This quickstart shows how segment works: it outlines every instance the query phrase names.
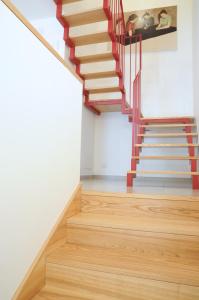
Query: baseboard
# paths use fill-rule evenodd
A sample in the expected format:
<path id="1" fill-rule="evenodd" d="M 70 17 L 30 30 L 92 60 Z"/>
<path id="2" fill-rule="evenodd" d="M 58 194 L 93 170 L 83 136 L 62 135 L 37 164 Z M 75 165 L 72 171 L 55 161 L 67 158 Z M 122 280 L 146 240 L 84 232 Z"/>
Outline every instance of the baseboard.
<path id="1" fill-rule="evenodd" d="M 38 254 L 33 262 L 24 279 L 13 296 L 12 300 L 28 300 L 33 298 L 41 289 L 45 284 L 45 266 L 46 256 L 50 254 L 54 250 L 61 245 L 65 243 L 66 239 L 66 219 L 79 212 L 80 211 L 81 189 L 82 187 L 80 183 L 74 191 L 70 199 L 67 203 L 65 208 L 58 219 L 56 223 L 52 229 L 47 239 L 40 250 Z"/>
<path id="2" fill-rule="evenodd" d="M 94 175 L 81 175 L 80 178 L 80 180 L 93 179 L 94 179 Z"/>
<path id="3" fill-rule="evenodd" d="M 125 176 L 113 175 L 82 175 L 81 178 L 81 180 L 90 179 L 110 180 L 122 180 L 124 179 L 125 181 L 126 177 Z"/>

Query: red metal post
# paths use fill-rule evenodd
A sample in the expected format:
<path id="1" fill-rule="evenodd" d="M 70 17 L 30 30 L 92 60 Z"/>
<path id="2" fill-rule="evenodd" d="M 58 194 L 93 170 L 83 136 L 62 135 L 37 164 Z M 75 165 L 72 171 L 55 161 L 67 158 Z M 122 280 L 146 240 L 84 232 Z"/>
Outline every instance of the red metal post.
<path id="1" fill-rule="evenodd" d="M 133 185 L 133 174 L 129 173 L 127 175 L 127 187 L 132 187 Z"/>
<path id="2" fill-rule="evenodd" d="M 136 171 L 137 165 L 137 164 L 140 161 L 134 157 L 139 157 L 140 148 L 136 146 L 136 144 L 140 144 L 142 141 L 142 137 L 139 137 L 138 134 L 143 132 L 143 130 L 140 126 L 141 122 L 141 81 L 142 59 L 142 36 L 134 36 L 133 39 L 135 39 L 135 78 L 133 84 L 132 83 L 132 45 L 131 47 L 132 41 L 132 37 L 130 37 L 130 92 L 129 90 L 130 96 L 130 101 L 132 108 L 132 153 L 131 166 L 131 170 Z M 132 186 L 133 184 L 133 177 L 137 177 L 136 176 L 130 173 L 130 175 L 128 172 L 127 179 L 127 186 Z M 133 98 L 132 95 L 132 86 L 133 88 Z"/>

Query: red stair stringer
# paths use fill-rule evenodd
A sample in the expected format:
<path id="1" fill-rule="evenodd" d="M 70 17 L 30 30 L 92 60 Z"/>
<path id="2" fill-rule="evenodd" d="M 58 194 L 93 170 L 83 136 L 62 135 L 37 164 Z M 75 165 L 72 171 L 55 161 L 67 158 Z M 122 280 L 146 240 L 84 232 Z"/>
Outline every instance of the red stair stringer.
<path id="1" fill-rule="evenodd" d="M 75 53 L 75 46 L 71 39 L 70 38 L 69 33 L 69 29 L 70 27 L 67 21 L 63 18 L 62 13 L 62 4 L 63 6 L 62 0 L 55 0 L 55 1 L 57 8 L 56 12 L 56 16 L 61 25 L 63 26 L 64 30 L 64 34 L 63 38 L 65 42 L 65 43 L 69 48 L 70 53 L 69 58 L 70 59 L 72 63 L 74 63 L 76 67 L 76 72 L 81 79 L 82 79 L 84 83 L 85 81 L 83 77 L 80 72 L 80 61 L 76 58 Z M 85 105 L 89 110 L 98 115 L 100 115 L 100 111 L 98 110 L 92 105 L 87 101 L 87 97 L 85 94 Z M 83 93 L 84 95 L 85 88 L 85 84 L 83 84 Z"/>
<path id="2" fill-rule="evenodd" d="M 170 117 L 172 118 L 163 118 L 159 119 L 149 118 L 142 120 L 141 121 L 140 125 L 157 124 L 184 124 L 184 131 L 187 133 L 192 133 L 192 127 L 188 126 L 186 126 L 186 124 L 190 124 L 194 121 L 192 119 L 187 117 L 182 117 L 174 118 Z M 199 188 L 199 176 L 197 175 L 192 175 L 192 186 L 193 190 L 198 190 Z M 137 176 L 134 174 L 128 173 L 127 176 L 127 186 L 132 188 L 133 184 L 133 179 Z M 197 172 L 197 159 L 190 159 L 191 172 Z M 132 171 L 136 171 L 139 160 L 132 158 L 131 161 L 131 169 Z M 189 157 L 196 157 L 196 151 L 194 146 L 190 146 L 188 147 Z M 134 152 L 132 156 L 135 157 L 139 157 L 140 151 L 141 151 L 141 147 L 135 147 L 134 145 Z M 188 145 L 193 144 L 193 136 L 187 136 L 187 141 Z M 138 136 L 137 139 L 136 144 L 142 144 L 143 137 Z M 145 130 L 142 126 L 139 129 L 139 134 L 144 134 Z M 132 117 L 129 117 L 129 121 L 132 122 Z"/>
<path id="3" fill-rule="evenodd" d="M 103 8 L 108 20 L 108 31 L 112 45 L 112 50 L 113 56 L 116 62 L 116 70 L 115 70 L 119 78 L 119 84 L 120 90 L 123 95 L 122 96 L 122 103 L 124 103 L 122 106 L 122 110 L 124 113 L 128 113 L 128 111 L 124 109 L 125 103 L 125 98 L 124 79 L 120 65 L 120 58 L 117 49 L 117 44 L 116 35 L 114 34 L 112 14 L 110 10 L 109 4 L 109 0 L 104 0 L 103 3 Z M 54 3 L 55 1 L 57 7 L 56 16 L 61 25 L 63 26 L 64 30 L 64 36 L 63 38 L 66 44 L 69 48 L 70 53 L 69 56 L 70 61 L 76 66 L 76 72 L 81 79 L 82 79 L 85 84 L 85 82 L 84 76 L 81 74 L 80 69 L 80 62 L 78 58 L 76 57 L 75 52 L 75 45 L 71 39 L 69 35 L 69 31 L 70 27 L 68 23 L 64 18 L 62 15 L 62 0 L 54 0 Z M 92 103 L 89 99 L 89 94 L 87 89 L 86 91 L 85 85 L 84 83 L 83 86 L 83 90 L 84 100 L 85 106 L 93 112 L 98 115 L 100 115 L 100 111 L 94 107 L 94 103 Z M 98 100 L 98 105 L 102 104 L 103 105 L 108 105 L 107 99 L 107 101 L 103 101 Z M 114 101 L 110 100 L 109 105 L 113 105 Z"/>

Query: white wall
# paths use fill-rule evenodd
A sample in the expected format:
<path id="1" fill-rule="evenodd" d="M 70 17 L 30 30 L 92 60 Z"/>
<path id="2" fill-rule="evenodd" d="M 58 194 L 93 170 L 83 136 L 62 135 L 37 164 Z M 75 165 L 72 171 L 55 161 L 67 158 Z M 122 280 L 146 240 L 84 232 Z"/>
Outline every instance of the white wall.
<path id="1" fill-rule="evenodd" d="M 30 0 L 26 1 L 22 0 L 11 0 L 12 3 L 23 13 L 26 18 L 30 20 L 34 20 L 44 18 L 50 18 L 56 15 L 56 6 L 54 1 L 48 0 L 40 1 L 42 0 Z"/>
<path id="2" fill-rule="evenodd" d="M 65 43 L 63 39 L 64 30 L 62 26 L 59 22 L 56 17 L 56 6 L 53 0 L 42 1 L 38 0 L 31 0 L 27 2 L 22 0 L 13 0 L 11 1 L 22 14 L 38 31 L 51 45 L 64 59 L 65 55 Z"/>
<path id="3" fill-rule="evenodd" d="M 95 118 L 96 118 L 93 112 L 89 111 L 84 105 L 82 108 L 82 133 L 81 154 L 81 176 L 91 176 L 93 175 L 94 165 L 94 146 L 95 126 Z"/>
<path id="4" fill-rule="evenodd" d="M 63 39 L 63 34 L 64 30 L 63 28 L 56 18 L 56 14 L 54 17 L 44 18 L 33 20 L 31 20 L 32 25 L 40 32 L 43 36 L 53 47 L 64 59 L 65 56 L 65 43 Z"/>
<path id="5" fill-rule="evenodd" d="M 199 131 L 199 85 L 198 87 L 199 79 L 199 22 L 198 18 L 199 10 L 199 2 L 198 0 L 194 0 L 193 3 L 193 28 L 194 32 L 193 37 L 193 45 L 194 45 L 193 49 L 194 69 L 193 68 L 194 76 L 194 80 L 193 85 L 194 83 L 194 112 L 197 122 L 197 126 Z"/>
<path id="6" fill-rule="evenodd" d="M 0 245 L 0 299 L 9 300 L 18 286 L 66 204 L 79 181 L 80 171 L 80 146 L 81 132 L 82 86 L 73 76 L 8 9 L 4 4 L 0 1 L 0 13 L 1 19 L 0 34 L 1 38 L 0 59 L 0 80 L 1 84 L 0 95 L 0 150 L 0 234 L 1 238 Z"/>
<path id="7" fill-rule="evenodd" d="M 94 142 L 94 152 L 93 171 L 93 175 L 118 176 L 126 176 L 128 170 L 130 170 L 131 162 L 132 140 L 132 124 L 128 122 L 128 117 L 123 115 L 120 113 L 105 113 L 98 117 L 95 117 Z M 186 171 L 190 171 L 189 161 L 146 161 L 142 160 L 138 166 L 138 170 L 165 170 Z M 187 150 L 178 148 L 172 149 L 153 149 L 147 148 L 142 150 L 142 155 L 188 155 Z M 173 143 L 175 139 L 169 138 L 165 139 L 155 139 L 149 138 L 144 140 L 147 143 Z M 186 143 L 186 138 L 179 138 L 178 143 Z M 93 157 L 91 153 L 89 157 Z M 85 139 L 86 136 L 82 138 Z"/>
<path id="8" fill-rule="evenodd" d="M 128 121 L 128 117 L 123 115 L 120 113 L 105 113 L 100 116 L 95 118 L 95 126 L 94 161 L 94 175 L 102 175 L 121 176 L 125 176 L 130 167 L 131 153 L 131 125 Z"/>
<path id="9" fill-rule="evenodd" d="M 145 116 L 168 116 L 193 115 L 193 93 L 192 82 L 193 78 L 192 73 L 193 68 L 192 57 L 192 0 L 155 0 L 151 1 L 143 0 L 130 0 L 132 1 L 124 0 L 124 7 L 125 11 L 141 10 L 143 9 L 176 5 L 178 6 L 178 30 L 177 34 L 178 38 L 178 49 L 175 51 L 153 52 L 143 52 L 142 97 L 142 111 Z"/>

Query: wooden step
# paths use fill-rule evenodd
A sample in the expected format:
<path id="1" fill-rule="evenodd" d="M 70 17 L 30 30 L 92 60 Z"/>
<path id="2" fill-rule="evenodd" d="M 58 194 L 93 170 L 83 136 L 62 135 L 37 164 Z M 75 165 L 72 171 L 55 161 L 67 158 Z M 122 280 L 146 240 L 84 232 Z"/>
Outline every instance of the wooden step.
<path id="1" fill-rule="evenodd" d="M 122 94 L 120 90 L 119 92 L 107 93 L 101 93 L 95 94 L 91 94 L 89 98 L 90 101 L 106 101 L 118 99 L 122 99 Z"/>
<path id="2" fill-rule="evenodd" d="M 143 117 L 141 118 L 141 122 L 147 124 L 168 124 L 172 123 L 177 124 L 184 124 L 193 123 L 194 118 L 191 116 L 185 116 L 177 117 L 173 116 L 175 117 Z"/>
<path id="3" fill-rule="evenodd" d="M 167 137 L 165 138 L 175 137 L 177 138 L 180 137 L 178 138 L 182 137 L 186 137 L 190 136 L 195 137 L 199 135 L 196 133 L 148 133 L 146 134 L 138 134 L 138 136 L 148 138 L 148 137 L 151 138 L 151 137 L 160 138 L 158 137 L 162 138 Z"/>
<path id="4" fill-rule="evenodd" d="M 130 170 L 132 171 L 127 172 L 133 174 L 149 174 L 166 175 L 185 175 L 190 176 L 188 175 L 192 176 L 197 175 L 198 177 L 199 173 L 199 172 L 191 172 L 175 171 L 165 171 L 157 170 L 159 171 L 154 170 L 150 170 L 134 171 Z"/>
<path id="5" fill-rule="evenodd" d="M 132 159 L 141 160 L 199 160 L 199 157 L 198 156 L 192 157 L 194 156 L 133 156 Z"/>
<path id="6" fill-rule="evenodd" d="M 116 71 L 106 71 L 108 72 L 104 72 L 88 73 L 82 74 L 84 78 L 84 79 L 88 80 L 89 79 L 96 79 L 103 78 L 118 77 L 118 73 L 117 75 Z"/>
<path id="7" fill-rule="evenodd" d="M 86 294 L 86 288 L 85 290 L 78 285 L 74 285 L 74 284 L 70 282 L 66 282 L 65 278 L 60 278 L 62 274 L 63 275 L 61 271 L 59 270 L 57 274 L 58 275 L 56 279 L 49 279 L 48 282 L 44 288 L 40 291 L 39 296 L 42 298 L 33 298 L 33 300 L 70 300 L 80 300 L 91 299 L 89 298 L 85 298 L 83 294 Z M 55 267 L 50 268 L 50 272 L 55 271 Z M 87 295 L 88 297 L 91 295 L 90 294 L 88 290 Z"/>
<path id="8" fill-rule="evenodd" d="M 118 88 L 119 84 L 119 78 L 117 77 L 105 78 L 94 79 L 86 80 L 85 83 L 85 88 L 86 90 L 95 89 L 114 88 Z"/>
<path id="9" fill-rule="evenodd" d="M 197 217 L 194 221 L 182 216 L 174 218 L 169 217 L 159 218 L 161 217 L 151 218 L 148 213 L 148 216 L 144 216 L 144 213 L 139 215 L 138 216 L 139 212 L 132 217 L 132 215 L 126 216 L 105 214 L 93 213 L 83 213 L 83 212 L 73 217 L 68 220 L 67 224 L 73 224 L 87 226 L 90 224 L 97 227 L 100 226 L 124 230 L 143 231 L 160 233 L 179 234 L 194 235 L 199 236 L 199 230 Z M 176 215 L 180 216 L 179 210 Z M 162 212 L 162 216 L 165 214 Z"/>
<path id="10" fill-rule="evenodd" d="M 181 148 L 186 147 L 198 147 L 199 145 L 199 144 L 178 144 L 180 143 L 173 144 L 175 143 L 169 144 L 165 144 L 167 143 L 161 144 L 148 144 L 145 143 L 141 144 L 136 144 L 136 147 L 140 147 L 153 148 L 169 147 L 173 148 L 174 147 L 179 148 L 183 147 Z"/>
<path id="11" fill-rule="evenodd" d="M 86 64 L 82 64 L 80 69 L 81 75 L 82 73 L 85 78 L 86 79 L 91 79 L 106 78 L 118 76 L 116 73 L 117 66 L 115 60 L 111 59 L 113 60 L 106 61 L 102 63 L 103 62 L 95 62 Z M 106 53 L 107 51 L 107 46 L 101 47 L 101 44 L 100 46 L 97 54 L 104 53 Z M 112 53 L 112 49 L 111 44 L 109 48 L 108 47 L 108 53 Z M 120 96 L 118 97 L 114 95 L 113 96 L 112 100 L 113 99 L 119 98 Z M 90 50 L 90 45 L 89 48 L 90 52 L 92 49 L 92 53 L 90 54 L 93 54 L 93 46 Z M 84 49 L 84 51 L 86 50 L 87 52 L 87 49 Z M 81 52 L 80 55 L 78 56 L 81 56 Z"/>
<path id="12" fill-rule="evenodd" d="M 79 2 L 83 0 L 62 0 L 62 4 L 64 4 L 62 5 L 72 3 L 75 2 Z"/>
<path id="13" fill-rule="evenodd" d="M 48 280 L 46 287 L 38 294 L 45 298 L 41 299 L 52 300 L 88 300 L 94 299 L 98 300 L 105 299 L 114 299 L 112 298 L 103 298 L 104 294 L 100 293 L 99 285 L 95 292 L 92 287 L 94 285 L 91 281 L 89 284 L 89 278 L 92 278 L 93 282 L 95 282 L 94 278 L 95 274 L 91 274 L 94 272 L 89 272 L 89 270 L 83 273 L 83 270 L 75 269 L 65 267 L 62 269 L 59 265 L 58 269 L 53 265 L 48 267 L 50 273 L 55 271 L 58 275 L 58 279 L 53 277 Z M 80 280 L 80 272 L 84 274 L 86 275 L 85 278 L 82 278 L 81 281 L 77 282 L 77 278 L 75 281 L 74 274 Z M 67 276 L 63 274 L 68 270 Z M 66 281 L 67 277 L 70 281 Z M 88 286 L 85 285 L 88 284 Z"/>
<path id="14" fill-rule="evenodd" d="M 146 199 L 146 201 L 151 200 L 155 200 L 160 201 L 164 200 L 175 201 L 189 201 L 193 202 L 194 201 L 198 202 L 199 200 L 199 195 L 187 195 L 183 196 L 181 193 L 180 195 L 174 194 L 175 195 L 167 194 L 158 194 L 138 193 L 129 193 L 121 192 L 123 193 L 116 192 L 118 193 L 106 192 L 102 192 L 91 190 L 83 190 L 82 193 L 82 204 L 84 199 L 86 202 L 89 198 L 93 203 L 92 199 L 96 199 L 94 197 L 105 198 L 109 201 L 108 199 L 119 199 L 122 203 L 129 200 L 133 201 L 141 199 Z M 97 202 L 98 201 L 100 200 L 97 198 Z"/>
<path id="15" fill-rule="evenodd" d="M 55 265 L 59 271 L 61 265 L 63 271 L 64 266 L 73 268 L 77 268 L 87 270 L 100 271 L 105 273 L 151 279 L 152 280 L 165 281 L 178 284 L 199 285 L 199 271 L 198 264 L 189 263 L 189 262 L 180 263 L 179 264 L 177 254 L 174 260 L 163 257 L 159 259 L 152 254 L 148 252 L 145 257 L 140 253 L 136 255 L 132 252 L 131 255 L 128 251 L 117 249 L 110 249 L 99 247 L 84 246 L 76 244 L 67 244 L 63 247 L 54 251 L 51 255 L 47 257 L 47 269 L 50 264 Z M 50 277 L 47 270 L 47 278 Z"/>
<path id="16" fill-rule="evenodd" d="M 87 71 L 92 70 L 92 72 L 101 71 L 115 69 L 117 68 L 115 66 L 114 68 L 115 62 L 112 52 L 112 47 L 111 43 L 101 43 L 99 44 L 95 44 L 79 46 L 75 48 L 75 54 L 76 58 L 80 61 L 80 63 L 86 66 L 81 66 L 81 70 Z"/>
<path id="17" fill-rule="evenodd" d="M 149 253 L 153 253 L 156 259 L 164 257 L 172 260 L 172 255 L 183 261 L 189 260 L 189 258 L 198 260 L 199 254 L 194 252 L 199 246 L 199 231 L 198 227 L 199 221 L 199 205 L 197 201 L 184 201 L 185 197 L 181 197 L 167 196 L 171 200 L 162 199 L 157 197 L 145 199 L 143 195 L 128 197 L 120 196 L 114 197 L 114 194 L 103 193 L 102 196 L 99 192 L 98 194 L 82 194 L 82 213 L 70 218 L 67 223 L 67 242 L 72 243 L 93 246 L 105 247 L 107 248 L 125 250 L 126 256 L 132 255 L 142 254 L 143 258 Z M 189 227 L 192 222 L 193 230 Z"/>
<path id="18" fill-rule="evenodd" d="M 96 94 L 105 93 L 120 92 L 121 90 L 119 86 L 117 87 L 102 88 L 94 89 L 89 89 L 88 92 L 90 94 Z"/>
<path id="19" fill-rule="evenodd" d="M 101 272 L 92 268 L 83 269 L 83 268 L 63 266 L 49 263 L 47 266 L 47 282 L 46 291 L 51 295 L 57 295 L 57 298 L 50 298 L 50 300 L 68 299 L 73 300 L 77 299 L 103 300 L 144 300 L 148 299 L 153 300 L 197 300 L 199 293 L 199 288 L 191 286 L 182 285 L 166 282 L 157 281 L 143 278 L 139 278 L 117 274 Z M 58 298 L 61 294 L 62 298 Z"/>
<path id="20" fill-rule="evenodd" d="M 141 119 L 142 121 L 155 120 L 164 120 L 177 119 L 181 120 L 182 119 L 189 119 L 193 120 L 195 118 L 192 116 L 179 116 L 181 117 L 177 116 L 167 117 L 161 116 L 163 117 L 159 116 L 161 117 L 142 117 Z"/>
<path id="21" fill-rule="evenodd" d="M 148 256 L 153 254 L 156 260 L 163 261 L 161 260 L 167 261 L 168 260 L 176 262 L 183 265 L 185 264 L 199 267 L 199 254 L 196 250 L 199 246 L 199 241 L 198 236 L 192 236 L 150 232 L 142 231 L 124 230 L 112 227 L 104 227 L 103 219 L 101 222 L 101 226 L 93 226 L 92 221 L 87 225 L 69 224 L 67 231 L 67 242 L 71 244 L 76 244 L 84 246 L 102 247 L 107 249 L 120 251 L 127 257 L 132 255 L 137 256 L 142 255 L 143 259 L 147 259 Z"/>
<path id="22" fill-rule="evenodd" d="M 116 104 L 112 105 L 114 104 L 105 105 L 101 104 L 99 106 L 99 104 L 97 105 L 94 103 L 95 108 L 99 110 L 101 112 L 121 112 L 121 104 L 115 105 Z M 93 102 L 95 102 L 94 100 Z"/>
<path id="23" fill-rule="evenodd" d="M 107 31 L 106 32 L 102 32 L 96 33 L 85 35 L 71 37 L 72 42 L 76 45 L 74 46 L 80 46 L 84 45 L 95 44 L 107 42 L 110 42 L 110 37 Z"/>
<path id="24" fill-rule="evenodd" d="M 196 127 L 196 124 L 192 123 L 190 124 L 154 124 L 144 125 L 140 125 L 140 127 L 145 128 L 176 128 L 180 127 L 178 128 L 183 127 Z"/>
<path id="25" fill-rule="evenodd" d="M 62 14 L 65 19 L 68 23 L 70 27 L 79 26 L 103 21 L 107 20 L 107 17 L 103 9 L 103 1 L 94 1 L 87 0 L 83 1 L 63 1 L 63 9 Z"/>
<path id="26" fill-rule="evenodd" d="M 78 57 L 77 55 L 77 57 L 81 64 L 91 63 L 96 62 L 101 62 L 99 61 L 103 62 L 108 60 L 112 60 L 113 58 L 113 54 L 111 52 L 107 53 L 103 54 L 104 53 L 94 55 L 82 56 Z"/>
<path id="27" fill-rule="evenodd" d="M 83 193 L 81 200 L 81 209 L 83 213 L 106 214 L 110 214 L 111 217 L 115 216 L 140 217 L 142 216 L 152 218 L 160 218 L 185 220 L 186 221 L 190 220 L 199 222 L 199 197 L 191 198 L 184 197 L 180 196 L 157 196 L 151 195 L 151 197 L 144 195 L 136 195 L 136 194 L 131 197 L 126 197 L 122 195 L 118 195 L 106 193 L 86 194 Z"/>
<path id="28" fill-rule="evenodd" d="M 33 300 L 47 300 L 50 299 L 46 297 L 48 296 L 42 295 L 42 293 L 39 293 L 39 294 L 32 298 L 30 299 Z"/>

